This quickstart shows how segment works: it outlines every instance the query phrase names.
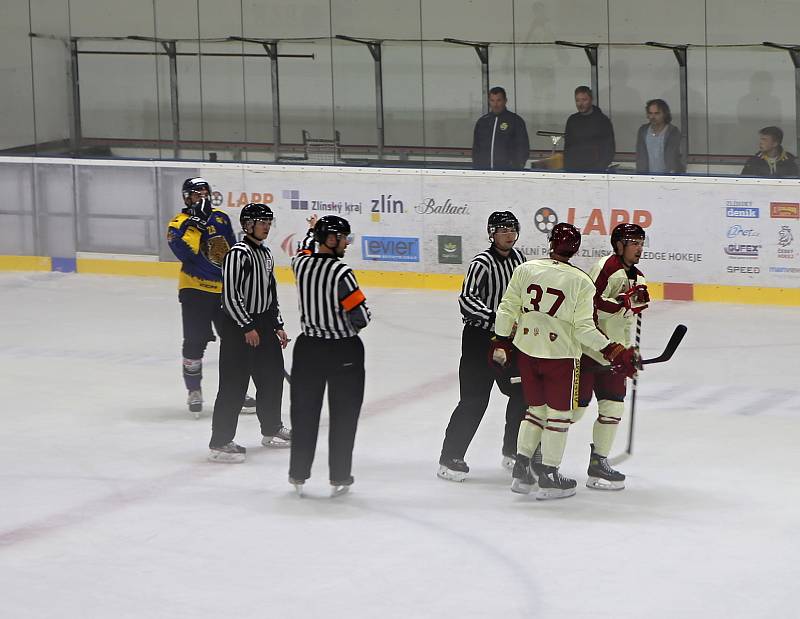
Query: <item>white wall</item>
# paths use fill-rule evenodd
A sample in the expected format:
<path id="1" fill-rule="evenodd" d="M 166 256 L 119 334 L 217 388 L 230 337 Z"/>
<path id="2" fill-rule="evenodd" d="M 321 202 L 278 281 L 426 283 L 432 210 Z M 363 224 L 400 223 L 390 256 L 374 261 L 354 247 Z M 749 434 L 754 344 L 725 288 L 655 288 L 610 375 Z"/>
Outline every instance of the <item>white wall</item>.
<path id="1" fill-rule="evenodd" d="M 560 39 L 629 45 L 650 40 L 701 45 L 688 51 L 691 151 L 743 155 L 755 150 L 757 128 L 774 123 L 785 129 L 787 147 L 794 150 L 794 77 L 788 53 L 763 49 L 702 47 L 712 45 L 796 41 L 798 0 L 672 0 L 571 0 L 502 0 L 492 3 L 476 0 L 53 0 L 30 0 L 31 30 L 60 35 L 139 35 L 165 37 L 325 37 L 323 41 L 285 42 L 278 47 L 283 53 L 315 54 L 315 59 L 281 59 L 282 140 L 299 143 L 302 128 L 319 137 L 332 137 L 335 124 L 346 144 L 375 143 L 373 60 L 364 46 L 327 39 L 336 34 L 385 39 L 441 39 L 445 37 L 509 42 L 490 47 L 490 82 L 507 87 L 511 107 L 526 118 L 532 135 L 536 129 L 558 130 L 573 110 L 572 91 L 577 84 L 589 83 L 588 63 L 582 50 L 522 44 Z M 474 120 L 485 108 L 478 57 L 473 50 L 430 40 L 423 43 L 387 41 L 384 46 L 384 93 L 386 144 L 469 147 Z M 0 67 L 6 87 L 0 94 L 4 114 L 0 124 L 0 145 L 9 146 L 33 142 L 32 83 L 35 87 L 37 140 L 62 139 L 68 135 L 69 90 L 66 47 L 54 41 L 34 40 L 32 72 L 28 37 L 28 0 L 5 0 L 0 7 Z M 178 62 L 182 137 L 195 140 L 272 141 L 272 119 L 269 62 L 264 58 L 181 57 Z M 168 62 L 165 57 L 81 56 L 82 117 L 85 136 L 144 138 L 171 138 Z M 669 51 L 617 45 L 600 49 L 598 103 L 614 120 L 619 151 L 633 151 L 636 127 L 644 121 L 644 101 L 658 96 L 671 103 L 677 125 L 681 120 L 676 61 Z M 196 43 L 181 43 L 180 51 L 262 51 L 257 45 Z M 84 49 L 154 49 L 149 43 L 81 43 Z M 549 139 L 533 138 L 534 148 L 549 148 Z"/>

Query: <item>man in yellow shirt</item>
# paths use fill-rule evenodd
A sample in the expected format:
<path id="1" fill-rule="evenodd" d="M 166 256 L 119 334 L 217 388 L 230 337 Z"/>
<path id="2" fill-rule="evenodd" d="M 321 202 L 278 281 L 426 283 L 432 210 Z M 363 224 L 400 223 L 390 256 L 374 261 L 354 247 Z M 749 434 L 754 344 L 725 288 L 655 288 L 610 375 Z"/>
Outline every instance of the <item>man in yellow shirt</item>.
<path id="1" fill-rule="evenodd" d="M 626 223 L 615 227 L 611 235 L 611 244 L 615 253 L 599 260 L 588 273 L 595 282 L 594 302 L 600 329 L 610 338 L 628 347 L 631 343 L 631 329 L 638 315 L 648 307 L 649 297 L 644 276 L 636 266 L 640 260 L 644 245 L 645 231 L 639 225 Z M 575 412 L 573 421 L 577 422 L 583 415 L 594 393 L 598 401 L 598 416 L 594 424 L 587 484 L 588 488 L 606 490 L 620 490 L 624 488 L 625 475 L 613 469 L 607 461 L 624 409 L 624 400 L 626 393 L 626 376 L 612 372 L 584 372 L 580 380 L 579 407 Z M 584 355 L 581 359 L 581 364 L 584 369 L 599 365 L 608 365 L 606 359 L 590 348 L 584 346 Z"/>
<path id="2" fill-rule="evenodd" d="M 567 262 L 580 248 L 581 234 L 572 224 L 560 223 L 555 226 L 550 235 L 550 258 L 529 261 L 516 268 L 496 313 L 495 334 L 490 351 L 490 360 L 501 367 L 508 366 L 515 351 L 528 410 L 520 428 L 514 477 L 519 492 L 530 491 L 538 477 L 538 499 L 552 499 L 575 495 L 576 480 L 561 476 L 559 471 L 574 410 L 577 406 L 582 345 L 600 352 L 614 370 L 628 376 L 636 374 L 637 359 L 635 350 L 609 340 L 597 327 L 594 317 L 595 285 L 588 275 Z M 541 441 L 543 462 L 536 465 L 531 476 L 530 459 Z M 516 324 L 512 343 L 510 338 Z"/>

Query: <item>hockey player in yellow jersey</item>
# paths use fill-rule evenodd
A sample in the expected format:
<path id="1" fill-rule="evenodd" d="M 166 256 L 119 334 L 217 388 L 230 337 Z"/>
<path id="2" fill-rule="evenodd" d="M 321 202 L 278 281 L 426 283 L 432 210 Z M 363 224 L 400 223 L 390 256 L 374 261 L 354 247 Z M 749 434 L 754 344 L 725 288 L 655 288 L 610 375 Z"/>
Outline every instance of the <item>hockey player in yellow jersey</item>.
<path id="1" fill-rule="evenodd" d="M 611 243 L 614 253 L 598 261 L 589 272 L 595 284 L 594 302 L 600 329 L 611 339 L 629 347 L 631 341 L 631 330 L 637 318 L 647 307 L 650 300 L 644 276 L 636 266 L 641 258 L 646 233 L 639 225 L 626 223 L 615 227 L 611 235 Z M 594 423 L 589 465 L 587 487 L 602 490 L 620 490 L 624 488 L 625 475 L 613 469 L 607 461 L 624 409 L 624 401 L 626 394 L 626 378 L 618 373 L 608 372 L 585 372 L 581 377 L 579 393 L 579 407 L 575 412 L 574 423 L 582 417 L 594 393 L 598 401 L 598 416 Z M 584 369 L 599 365 L 607 365 L 607 361 L 595 351 L 588 347 L 584 347 L 584 355 L 580 362 Z"/>
<path id="2" fill-rule="evenodd" d="M 582 346 L 599 351 L 618 373 L 631 376 L 635 374 L 638 361 L 635 350 L 609 339 L 597 328 L 594 315 L 595 286 L 589 275 L 567 262 L 580 248 L 580 233 L 572 224 L 560 223 L 550 233 L 550 259 L 530 260 L 516 268 L 497 311 L 494 337 L 490 351 L 490 362 L 506 368 L 515 352 L 528 410 L 520 428 L 512 490 L 528 493 L 539 479 L 538 500 L 571 496 L 575 494 L 576 481 L 561 475 L 559 471 L 574 410 L 577 406 Z M 530 459 L 541 441 L 542 462 L 531 467 Z"/>

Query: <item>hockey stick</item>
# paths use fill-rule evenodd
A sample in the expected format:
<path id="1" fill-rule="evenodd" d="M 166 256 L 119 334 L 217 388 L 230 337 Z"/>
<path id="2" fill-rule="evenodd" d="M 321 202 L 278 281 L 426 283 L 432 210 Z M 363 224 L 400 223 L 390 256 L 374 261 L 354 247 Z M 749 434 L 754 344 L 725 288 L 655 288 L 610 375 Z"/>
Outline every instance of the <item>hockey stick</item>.
<path id="1" fill-rule="evenodd" d="M 640 366 L 665 362 L 670 360 L 674 354 L 684 337 L 687 331 L 686 325 L 679 324 L 673 332 L 663 352 L 656 357 L 645 359 L 639 361 Z M 602 372 L 611 370 L 611 366 L 605 365 L 582 370 L 588 372 Z M 511 383 L 520 383 L 522 378 L 513 376 L 510 380 Z"/>
<path id="2" fill-rule="evenodd" d="M 288 371 L 287 372 L 284 368 L 284 377 L 288 384 L 291 385 L 291 376 Z"/>
<path id="3" fill-rule="evenodd" d="M 635 421 L 636 400 L 638 381 L 638 373 L 632 378 L 631 399 L 631 406 L 629 415 L 630 419 L 628 429 L 628 436 L 626 448 L 624 452 L 616 456 L 608 458 L 611 465 L 615 465 L 628 459 L 632 454 L 634 425 Z M 642 313 L 637 315 L 635 335 L 635 347 L 638 353 L 640 349 L 641 339 Z M 683 332 L 682 338 L 686 331 L 684 325 L 678 325 L 684 327 Z M 673 348 L 672 353 L 675 353 Z"/>

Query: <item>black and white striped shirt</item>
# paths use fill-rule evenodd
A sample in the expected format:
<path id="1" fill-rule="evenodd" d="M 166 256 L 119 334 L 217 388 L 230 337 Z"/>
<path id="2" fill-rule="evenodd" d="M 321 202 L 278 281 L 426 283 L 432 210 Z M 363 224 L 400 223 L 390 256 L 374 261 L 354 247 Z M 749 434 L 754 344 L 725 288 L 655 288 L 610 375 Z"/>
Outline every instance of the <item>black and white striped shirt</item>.
<path id="1" fill-rule="evenodd" d="M 524 255 L 514 247 L 506 258 L 502 256 L 491 246 L 473 258 L 469 265 L 459 297 L 459 303 L 464 323 L 487 330 L 492 330 L 495 320 L 495 313 L 516 267 L 526 261 Z"/>
<path id="2" fill-rule="evenodd" d="M 256 316 L 267 313 L 274 329 L 283 329 L 283 322 L 279 308 L 274 271 L 274 261 L 270 251 L 265 245 L 255 243 L 247 237 L 234 245 L 225 256 L 222 266 L 223 283 L 222 300 L 223 310 L 246 332 L 254 328 Z"/>
<path id="3" fill-rule="evenodd" d="M 365 297 L 359 287 L 352 269 L 332 254 L 313 253 L 314 245 L 312 233 L 310 232 L 301 243 L 299 253 L 292 260 L 292 268 L 296 278 L 301 326 L 302 331 L 306 336 L 327 339 L 342 339 L 354 336 L 370 322 L 371 314 L 365 302 Z"/>

